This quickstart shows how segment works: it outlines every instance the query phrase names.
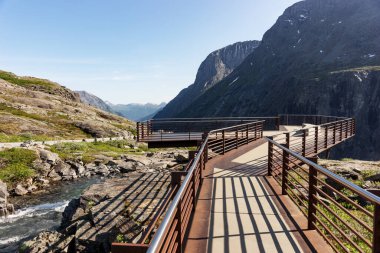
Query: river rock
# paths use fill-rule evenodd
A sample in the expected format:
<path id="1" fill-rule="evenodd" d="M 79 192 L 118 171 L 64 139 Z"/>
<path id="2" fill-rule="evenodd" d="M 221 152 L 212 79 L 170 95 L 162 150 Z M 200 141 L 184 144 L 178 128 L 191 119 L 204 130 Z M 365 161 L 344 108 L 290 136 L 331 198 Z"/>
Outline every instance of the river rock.
<path id="1" fill-rule="evenodd" d="M 6 216 L 14 213 L 14 208 L 13 204 L 1 203 L 0 204 L 0 217 Z"/>
<path id="2" fill-rule="evenodd" d="M 0 198 L 2 198 L 6 200 L 9 195 L 9 193 L 7 189 L 7 184 L 0 180 Z"/>
<path id="3" fill-rule="evenodd" d="M 50 232 L 44 231 L 37 236 L 31 240 L 24 242 L 21 246 L 19 252 L 23 253 L 27 253 L 58 252 L 68 252 L 68 248 L 72 245 L 69 244 L 76 242 L 72 240 L 74 236 L 67 236 L 60 233 L 56 231 Z"/>
<path id="4" fill-rule="evenodd" d="M 52 169 L 48 175 L 48 177 L 52 179 L 52 181 L 60 181 L 62 178 L 53 168 L 53 171 Z"/>
<path id="5" fill-rule="evenodd" d="M 115 167 L 122 173 L 128 173 L 134 171 L 136 171 L 137 163 L 132 161 L 117 160 L 113 160 L 108 163 L 109 166 Z"/>
<path id="6" fill-rule="evenodd" d="M 33 162 L 33 166 L 39 173 L 41 175 L 46 177 L 49 173 L 51 170 L 52 165 L 49 163 L 40 159 L 38 159 Z"/>
<path id="7" fill-rule="evenodd" d="M 14 190 L 15 194 L 19 196 L 22 196 L 28 193 L 28 191 L 20 184 L 18 184 Z"/>
<path id="8" fill-rule="evenodd" d="M 53 165 L 57 163 L 60 159 L 58 155 L 58 154 L 52 152 L 44 149 L 39 149 L 38 151 L 40 159 L 45 161 Z"/>
<path id="9" fill-rule="evenodd" d="M 106 176 L 110 174 L 110 172 L 107 166 L 103 164 L 101 164 L 97 166 L 96 174 L 103 175 L 101 176 Z"/>
<path id="10" fill-rule="evenodd" d="M 48 186 L 50 182 L 48 182 L 50 181 L 44 178 L 40 177 L 36 179 L 36 183 L 37 183 L 43 186 Z"/>
<path id="11" fill-rule="evenodd" d="M 186 156 L 183 154 L 175 154 L 174 157 L 176 161 L 176 162 L 180 163 L 184 163 L 188 161 L 188 156 Z"/>
<path id="12" fill-rule="evenodd" d="M 39 188 L 35 185 L 30 185 L 27 189 L 28 192 L 31 193 L 34 191 L 38 189 Z"/>

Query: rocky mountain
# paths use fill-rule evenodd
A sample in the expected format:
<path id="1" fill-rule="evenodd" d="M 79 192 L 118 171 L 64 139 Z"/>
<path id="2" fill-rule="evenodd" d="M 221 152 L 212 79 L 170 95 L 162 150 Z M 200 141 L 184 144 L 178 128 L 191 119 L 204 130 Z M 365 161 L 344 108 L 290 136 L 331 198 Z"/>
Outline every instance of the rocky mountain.
<path id="1" fill-rule="evenodd" d="M 0 71 L 0 142 L 9 142 L 31 140 L 66 139 L 77 139 L 91 136 L 95 137 L 128 136 L 130 131 L 133 131 L 134 123 L 123 118 L 87 105 L 81 102 L 78 94 L 56 83 L 47 80 L 31 77 L 20 77 L 8 72 Z"/>
<path id="2" fill-rule="evenodd" d="M 114 113 L 114 112 L 108 103 L 105 102 L 100 98 L 92 94 L 85 91 L 76 91 L 76 93 L 78 93 L 83 104 L 84 103 L 93 106 L 107 112 Z"/>
<path id="3" fill-rule="evenodd" d="M 259 41 L 247 41 L 243 42 L 238 42 L 223 48 L 215 51 L 208 55 L 206 59 L 201 63 L 196 76 L 195 82 L 188 87 L 184 89 L 158 113 L 154 118 L 167 118 L 174 117 L 188 106 L 201 95 L 211 88 L 217 83 L 230 74 L 236 67 L 240 65 L 245 58 L 257 48 L 260 43 Z"/>
<path id="4" fill-rule="evenodd" d="M 307 0 L 295 4 L 287 9 L 278 19 L 274 26 L 266 32 L 259 47 L 251 54 L 227 77 L 206 92 L 177 115 L 182 117 L 275 115 L 279 113 L 306 113 L 356 117 L 357 121 L 357 136 L 349 143 L 344 145 L 344 156 L 365 159 L 380 159 L 380 142 L 377 141 L 380 135 L 380 2 L 376 0 Z"/>
<path id="5" fill-rule="evenodd" d="M 145 104 L 132 103 L 130 104 L 122 104 L 110 105 L 111 109 L 126 118 L 136 121 L 147 120 L 151 118 L 166 105 L 166 103 L 162 102 L 164 103 L 156 104 L 149 103 Z"/>

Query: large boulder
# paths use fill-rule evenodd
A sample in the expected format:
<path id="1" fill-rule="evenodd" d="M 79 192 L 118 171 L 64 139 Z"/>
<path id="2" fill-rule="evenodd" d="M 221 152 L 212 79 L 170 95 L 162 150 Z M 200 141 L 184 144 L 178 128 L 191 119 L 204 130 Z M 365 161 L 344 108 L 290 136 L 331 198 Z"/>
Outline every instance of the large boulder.
<path id="1" fill-rule="evenodd" d="M 15 194 L 19 196 L 22 196 L 27 194 L 28 193 L 28 189 L 27 191 L 21 184 L 18 184 L 14 190 Z"/>
<path id="2" fill-rule="evenodd" d="M 60 161 L 58 154 L 52 152 L 44 149 L 39 149 L 38 152 L 40 159 L 49 163 L 50 164 L 54 165 L 55 164 L 59 161 Z"/>

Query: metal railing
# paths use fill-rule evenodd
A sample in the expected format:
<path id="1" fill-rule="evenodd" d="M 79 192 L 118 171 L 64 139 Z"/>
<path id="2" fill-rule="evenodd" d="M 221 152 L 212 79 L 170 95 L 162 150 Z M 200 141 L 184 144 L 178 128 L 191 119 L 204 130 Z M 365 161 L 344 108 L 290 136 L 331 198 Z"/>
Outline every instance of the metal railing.
<path id="1" fill-rule="evenodd" d="M 337 121 L 324 124 L 268 138 L 269 143 L 268 150 L 268 175 L 272 176 L 281 187 L 282 193 L 289 196 L 307 218 L 309 229 L 315 229 L 320 233 L 336 252 L 380 252 L 380 198 L 358 186 L 311 161 L 318 154 L 355 135 L 355 120 L 345 118 L 337 118 Z"/>
<path id="2" fill-rule="evenodd" d="M 112 243 L 112 252 L 126 252 L 129 250 L 132 252 L 182 252 L 182 248 L 184 237 L 188 228 L 190 218 L 195 209 L 202 179 L 202 173 L 209 158 L 209 149 L 215 152 L 225 153 L 256 140 L 262 138 L 264 121 L 257 121 L 249 123 L 210 131 L 209 133 L 204 134 L 202 143 L 197 149 L 195 158 L 190 161 L 185 171 L 181 172 L 172 172 L 172 187 L 162 208 L 156 215 L 137 244 Z M 159 226 L 150 243 L 143 244 L 149 240 L 158 221 L 164 210 L 167 210 L 163 220 Z M 167 207 L 169 202 L 171 204 Z"/>
<path id="3" fill-rule="evenodd" d="M 276 116 L 277 117 L 234 117 L 196 118 L 178 118 L 156 119 L 141 122 L 137 122 L 137 140 L 140 141 L 148 140 L 153 141 L 167 141 L 179 139 L 184 140 L 192 140 L 199 139 L 203 133 L 211 131 L 215 129 L 219 129 L 257 121 L 264 121 L 263 130 L 278 130 L 280 123 L 280 117 Z"/>

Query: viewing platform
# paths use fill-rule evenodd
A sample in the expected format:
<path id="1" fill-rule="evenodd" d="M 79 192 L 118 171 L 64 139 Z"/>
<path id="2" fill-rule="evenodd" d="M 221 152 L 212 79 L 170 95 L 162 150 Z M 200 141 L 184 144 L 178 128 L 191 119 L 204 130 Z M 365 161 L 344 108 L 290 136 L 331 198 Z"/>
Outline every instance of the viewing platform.
<path id="1" fill-rule="evenodd" d="M 135 244 L 113 243 L 112 252 L 271 252 L 380 252 L 380 198 L 343 178 L 318 165 L 318 155 L 355 136 L 355 121 L 351 118 L 346 118 L 315 115 L 281 115 L 276 117 L 254 118 L 226 118 L 154 120 L 138 124 L 138 139 L 147 143 L 153 147 L 167 147 L 172 145 L 196 143 L 197 148 L 184 171 L 172 172 L 171 179 L 171 188 L 160 210 L 140 238 Z"/>

